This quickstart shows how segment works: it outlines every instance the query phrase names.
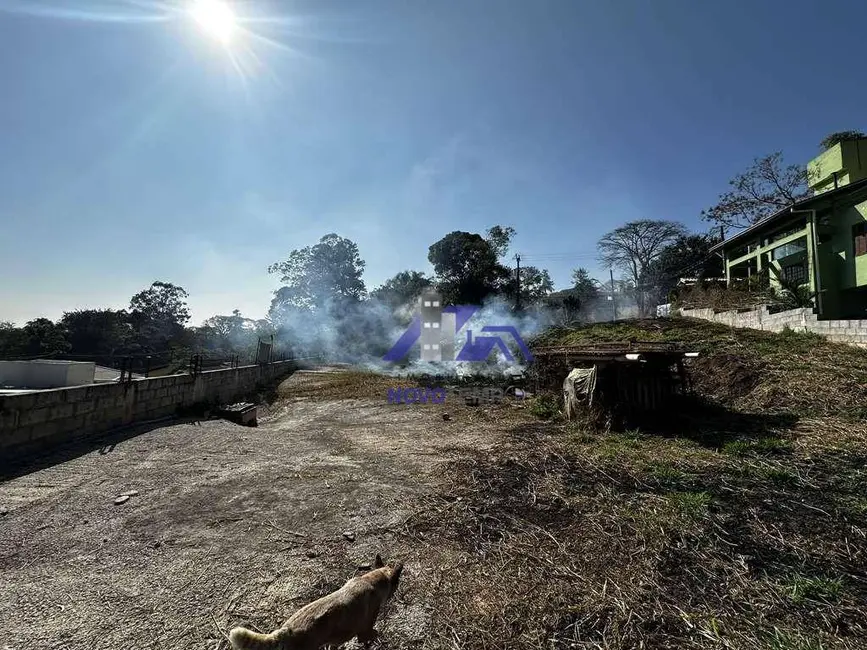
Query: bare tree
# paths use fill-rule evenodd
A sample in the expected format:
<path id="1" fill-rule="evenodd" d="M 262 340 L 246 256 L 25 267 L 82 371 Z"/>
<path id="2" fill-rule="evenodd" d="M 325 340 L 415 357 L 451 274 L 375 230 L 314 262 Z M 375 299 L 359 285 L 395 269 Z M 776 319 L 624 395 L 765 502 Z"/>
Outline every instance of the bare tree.
<path id="1" fill-rule="evenodd" d="M 757 222 L 809 195 L 806 167 L 799 165 L 783 166 L 782 152 L 777 152 L 755 160 L 750 168 L 734 177 L 729 183 L 732 189 L 721 195 L 716 205 L 702 212 L 702 219 L 727 229 L 745 227 Z"/>
<path id="2" fill-rule="evenodd" d="M 604 235 L 597 244 L 601 262 L 606 266 L 620 270 L 636 287 L 636 299 L 641 315 L 647 315 L 650 306 L 648 302 L 649 292 L 642 285 L 642 281 L 646 278 L 652 266 L 665 248 L 679 238 L 687 234 L 686 228 L 678 222 L 663 220 L 638 220 L 626 224 Z"/>

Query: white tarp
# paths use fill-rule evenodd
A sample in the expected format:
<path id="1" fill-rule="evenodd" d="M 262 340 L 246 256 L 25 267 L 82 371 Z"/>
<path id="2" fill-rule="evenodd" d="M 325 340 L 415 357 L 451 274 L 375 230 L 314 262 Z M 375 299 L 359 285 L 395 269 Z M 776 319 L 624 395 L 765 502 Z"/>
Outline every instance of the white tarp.
<path id="1" fill-rule="evenodd" d="M 581 410 L 592 406 L 596 386 L 597 370 L 595 365 L 591 368 L 574 368 L 567 376 L 563 383 L 565 411 L 567 419 L 571 420 Z"/>

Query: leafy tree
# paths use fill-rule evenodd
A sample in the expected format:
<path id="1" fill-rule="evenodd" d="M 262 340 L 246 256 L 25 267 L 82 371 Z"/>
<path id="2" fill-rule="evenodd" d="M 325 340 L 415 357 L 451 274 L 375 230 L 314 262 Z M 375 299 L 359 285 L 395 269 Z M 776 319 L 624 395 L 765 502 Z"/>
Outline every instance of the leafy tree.
<path id="1" fill-rule="evenodd" d="M 574 295 L 583 303 L 589 302 L 598 296 L 598 290 L 596 282 L 590 276 L 589 272 L 584 267 L 579 267 L 573 271 L 572 276 Z"/>
<path id="2" fill-rule="evenodd" d="M 433 284 L 432 280 L 426 277 L 424 273 L 416 271 L 402 271 L 391 278 L 371 293 L 372 297 L 394 308 L 409 304 L 419 296 L 425 289 Z"/>
<path id="3" fill-rule="evenodd" d="M 22 330 L 24 347 L 22 351 L 25 356 L 49 356 L 67 353 L 70 349 L 70 345 L 66 337 L 66 332 L 62 325 L 56 324 L 46 318 L 37 318 L 26 323 Z"/>
<path id="4" fill-rule="evenodd" d="M 534 266 L 525 266 L 520 269 L 520 303 L 524 308 L 540 302 L 552 292 L 554 285 L 547 270 L 538 268 Z M 510 300 L 514 301 L 517 291 L 517 278 L 514 272 L 504 289 L 504 293 Z"/>
<path id="5" fill-rule="evenodd" d="M 626 224 L 604 235 L 597 244 L 601 262 L 607 266 L 620 270 L 639 289 L 634 293 L 640 314 L 648 316 L 652 297 L 641 285 L 642 279 L 647 277 L 648 272 L 666 247 L 679 237 L 685 236 L 687 232 L 684 226 L 677 222 L 662 220 L 638 220 Z"/>
<path id="6" fill-rule="evenodd" d="M 23 330 L 15 326 L 14 323 L 6 321 L 0 321 L 0 357 L 12 357 L 24 354 L 25 344 L 25 338 Z"/>
<path id="7" fill-rule="evenodd" d="M 721 257 L 710 253 L 710 248 L 719 240 L 711 235 L 689 234 L 680 236 L 662 249 L 659 255 L 649 267 L 641 285 L 649 288 L 657 300 L 663 300 L 674 288 L 681 277 L 692 277 L 701 279 L 723 276 L 724 272 Z"/>
<path id="8" fill-rule="evenodd" d="M 702 212 L 702 219 L 727 229 L 749 226 L 808 196 L 807 175 L 806 167 L 799 165 L 784 166 L 781 151 L 756 159 L 746 171 L 735 176 L 729 183 L 731 189 L 720 196 L 716 205 Z"/>
<path id="9" fill-rule="evenodd" d="M 332 233 L 322 237 L 316 245 L 291 251 L 287 260 L 273 264 L 268 268 L 269 273 L 278 274 L 284 286 L 277 290 L 272 301 L 270 313 L 278 319 L 281 311 L 296 309 L 305 310 L 318 310 L 330 305 L 337 308 L 357 302 L 365 295 L 366 291 L 362 276 L 365 263 L 360 257 L 357 245 L 350 240 Z"/>
<path id="10" fill-rule="evenodd" d="M 133 342 L 133 333 L 127 312 L 123 310 L 101 309 L 89 309 L 65 312 L 60 322 L 66 331 L 73 354 L 90 355 L 98 357 L 110 357 L 127 351 Z"/>
<path id="11" fill-rule="evenodd" d="M 565 324 L 571 323 L 577 319 L 581 310 L 583 303 L 576 289 L 572 288 L 549 294 L 544 300 L 544 305 L 550 310 L 554 311 L 558 322 Z"/>
<path id="12" fill-rule="evenodd" d="M 855 130 L 850 130 L 831 133 L 822 140 L 820 144 L 821 151 L 826 151 L 837 144 L 844 141 L 855 140 L 867 137 L 863 132 Z"/>
<path id="13" fill-rule="evenodd" d="M 506 227 L 495 225 L 486 232 L 488 242 L 495 252 L 498 258 L 502 258 L 506 256 L 512 239 L 516 233 L 515 229 L 511 227 Z"/>
<path id="14" fill-rule="evenodd" d="M 183 326 L 191 318 L 186 300 L 190 295 L 181 287 L 173 284 L 155 280 L 150 287 L 134 295 L 131 300 L 130 305 L 131 317 L 135 320 L 143 319 L 153 321 L 166 322 Z"/>
<path id="15" fill-rule="evenodd" d="M 150 287 L 134 295 L 131 300 L 129 319 L 136 333 L 137 341 L 143 350 L 150 352 L 163 350 L 171 344 L 178 345 L 185 343 L 185 333 L 184 324 L 191 319 L 186 299 L 190 296 L 181 286 L 156 280 Z"/>
<path id="16" fill-rule="evenodd" d="M 459 304 L 481 304 L 483 300 L 503 287 L 509 278 L 510 270 L 498 262 L 498 252 L 489 241 L 474 233 L 453 231 L 429 247 L 428 257 L 436 273 L 438 287 L 446 303 Z"/>

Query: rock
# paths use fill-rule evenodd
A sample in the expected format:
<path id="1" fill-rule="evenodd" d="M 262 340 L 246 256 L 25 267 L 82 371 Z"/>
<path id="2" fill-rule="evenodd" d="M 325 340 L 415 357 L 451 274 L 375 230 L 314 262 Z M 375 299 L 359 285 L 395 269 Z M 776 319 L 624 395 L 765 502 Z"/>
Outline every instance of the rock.
<path id="1" fill-rule="evenodd" d="M 364 564 L 359 564 L 357 568 L 361 571 L 369 571 L 372 569 L 372 565 L 369 563 L 362 563 Z"/>
<path id="2" fill-rule="evenodd" d="M 442 414 L 443 421 L 448 421 L 452 418 L 450 418 L 450 414 L 446 413 Z"/>
<path id="3" fill-rule="evenodd" d="M 127 495 L 122 495 L 117 497 L 114 501 L 115 506 L 116 505 L 120 505 L 128 501 L 130 497 Z"/>
<path id="4" fill-rule="evenodd" d="M 139 492 L 136 490 L 132 490 L 124 492 L 119 496 L 125 496 L 130 497 L 139 495 Z"/>
<path id="5" fill-rule="evenodd" d="M 161 548 L 162 542 L 158 540 L 159 541 L 153 542 L 155 543 L 151 546 L 155 549 Z"/>
<path id="6" fill-rule="evenodd" d="M 5 516 L 9 513 L 8 509 L 4 508 L 0 508 L 0 516 Z"/>
<path id="7" fill-rule="evenodd" d="M 308 558 L 312 559 L 317 557 L 318 556 L 317 552 L 316 552 L 312 550 L 308 550 L 305 554 L 307 558 Z"/>
<path id="8" fill-rule="evenodd" d="M 354 541 L 356 537 L 354 533 L 350 531 L 345 531 L 347 532 L 343 532 L 343 536 L 346 540 L 350 541 Z"/>

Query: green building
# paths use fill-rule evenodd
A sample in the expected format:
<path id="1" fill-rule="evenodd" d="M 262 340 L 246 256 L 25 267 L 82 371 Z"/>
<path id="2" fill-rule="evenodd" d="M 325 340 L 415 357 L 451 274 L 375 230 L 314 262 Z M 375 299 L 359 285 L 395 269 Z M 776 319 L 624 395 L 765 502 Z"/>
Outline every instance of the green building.
<path id="1" fill-rule="evenodd" d="M 867 138 L 840 142 L 824 152 L 808 164 L 808 177 L 812 195 L 739 232 L 711 249 L 722 254 L 728 285 L 759 276 L 774 284 L 778 276 L 808 286 L 817 295 L 814 310 L 821 319 L 867 318 Z"/>

